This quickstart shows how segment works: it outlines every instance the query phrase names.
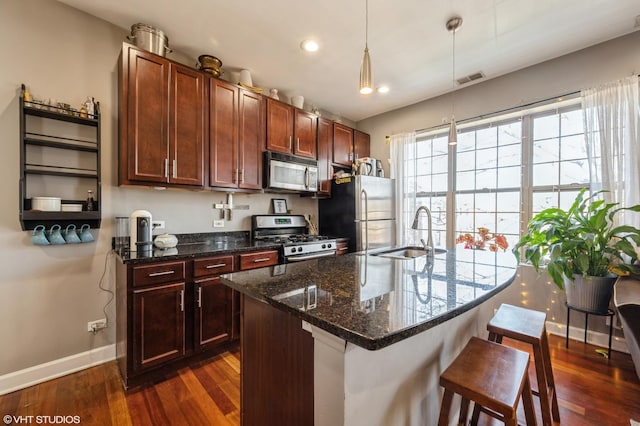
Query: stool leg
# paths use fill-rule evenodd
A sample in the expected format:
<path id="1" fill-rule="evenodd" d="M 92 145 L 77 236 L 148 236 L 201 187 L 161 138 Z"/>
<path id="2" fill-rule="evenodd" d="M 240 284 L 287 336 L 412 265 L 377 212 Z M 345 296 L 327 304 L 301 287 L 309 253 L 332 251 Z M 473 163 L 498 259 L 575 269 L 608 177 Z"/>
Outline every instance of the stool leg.
<path id="1" fill-rule="evenodd" d="M 449 422 L 449 417 L 451 405 L 452 404 L 453 392 L 446 388 L 445 390 L 441 406 L 440 414 L 438 424 L 438 426 L 448 426 Z"/>
<path id="2" fill-rule="evenodd" d="M 480 409 L 480 404 L 479 404 L 476 402 L 474 402 L 474 407 L 472 415 L 471 424 L 472 425 L 477 425 L 479 419 Z"/>
<path id="3" fill-rule="evenodd" d="M 548 394 L 547 369 L 544 355 L 540 343 L 536 343 L 531 346 L 533 346 L 533 350 L 535 365 L 536 375 L 538 386 L 538 391 L 542 415 L 543 423 L 546 426 L 552 426 L 550 406 L 549 396 Z"/>
<path id="4" fill-rule="evenodd" d="M 612 336 L 613 328 L 613 316 L 610 316 L 609 319 L 610 319 L 609 330 L 608 352 L 608 359 L 610 359 L 611 355 Z"/>
<path id="5" fill-rule="evenodd" d="M 458 425 L 466 426 L 466 423 L 468 415 L 468 410 L 470 402 L 468 398 L 462 397 L 460 411 L 458 423 Z"/>
<path id="6" fill-rule="evenodd" d="M 556 388 L 552 368 L 549 347 L 548 342 L 548 338 L 545 327 L 541 338 L 542 344 L 541 344 L 544 361 L 546 370 L 547 384 L 551 390 L 552 394 L 551 396 L 552 400 L 551 402 L 552 406 L 552 416 L 554 421 L 560 422 L 559 408 L 558 405 Z"/>
<path id="7" fill-rule="evenodd" d="M 584 336 L 584 342 L 586 345 L 587 341 L 587 337 L 588 323 L 589 314 L 587 313 L 585 313 L 585 319 Z"/>
<path id="8" fill-rule="evenodd" d="M 567 315 L 566 330 L 566 334 L 565 347 L 568 348 L 569 346 L 569 335 L 570 317 L 570 309 L 567 305 Z"/>
<path id="9" fill-rule="evenodd" d="M 522 400 L 525 412 L 526 426 L 536 426 L 536 421 L 535 412 L 533 407 L 533 403 L 530 382 L 529 383 L 528 373 L 525 376 L 525 381 L 522 393 Z"/>

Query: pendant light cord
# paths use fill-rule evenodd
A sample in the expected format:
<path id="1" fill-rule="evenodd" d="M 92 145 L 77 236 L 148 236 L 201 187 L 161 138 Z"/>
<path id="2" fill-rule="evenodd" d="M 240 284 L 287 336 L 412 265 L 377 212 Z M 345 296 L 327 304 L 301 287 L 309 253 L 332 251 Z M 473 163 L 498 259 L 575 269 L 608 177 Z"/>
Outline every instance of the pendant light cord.
<path id="1" fill-rule="evenodd" d="M 368 48 L 368 0 L 365 0 L 365 48 Z"/>
<path id="2" fill-rule="evenodd" d="M 453 29 L 452 34 L 453 32 L 453 45 L 452 74 L 452 113 L 451 115 L 453 120 L 454 115 L 455 101 L 455 47 L 455 36 L 457 29 Z"/>

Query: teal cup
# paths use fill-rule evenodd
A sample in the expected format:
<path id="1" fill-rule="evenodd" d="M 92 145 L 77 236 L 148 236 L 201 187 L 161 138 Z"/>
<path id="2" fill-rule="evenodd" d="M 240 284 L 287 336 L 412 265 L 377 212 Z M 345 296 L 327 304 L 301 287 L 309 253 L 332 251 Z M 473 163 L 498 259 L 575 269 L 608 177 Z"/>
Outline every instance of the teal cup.
<path id="1" fill-rule="evenodd" d="M 67 244 L 74 244 L 81 243 L 81 240 L 77 232 L 75 224 L 69 224 L 65 229 L 64 234 L 64 238 Z"/>
<path id="2" fill-rule="evenodd" d="M 61 233 L 61 226 L 57 224 L 56 224 L 51 227 L 51 228 L 49 232 L 49 242 L 53 245 L 57 245 L 64 244 L 66 243 Z"/>
<path id="3" fill-rule="evenodd" d="M 80 238 L 81 242 L 86 243 L 95 241 L 94 240 L 94 238 L 90 230 L 90 225 L 86 224 L 83 224 L 80 230 Z"/>
<path id="4" fill-rule="evenodd" d="M 46 236 L 45 231 L 45 226 L 43 225 L 37 225 L 33 230 L 32 237 L 31 235 L 31 240 L 32 244 L 37 245 L 48 245 L 50 244 Z"/>

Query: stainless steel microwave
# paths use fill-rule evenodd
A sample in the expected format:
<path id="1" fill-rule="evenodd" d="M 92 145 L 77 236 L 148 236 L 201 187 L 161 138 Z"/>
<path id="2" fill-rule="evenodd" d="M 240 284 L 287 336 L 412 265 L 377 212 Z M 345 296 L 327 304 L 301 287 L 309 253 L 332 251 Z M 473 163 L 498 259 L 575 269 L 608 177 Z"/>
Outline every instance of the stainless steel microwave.
<path id="1" fill-rule="evenodd" d="M 318 169 L 316 160 L 308 159 L 269 151 L 265 151 L 265 174 L 264 185 L 266 189 L 311 192 L 317 192 L 318 188 Z"/>

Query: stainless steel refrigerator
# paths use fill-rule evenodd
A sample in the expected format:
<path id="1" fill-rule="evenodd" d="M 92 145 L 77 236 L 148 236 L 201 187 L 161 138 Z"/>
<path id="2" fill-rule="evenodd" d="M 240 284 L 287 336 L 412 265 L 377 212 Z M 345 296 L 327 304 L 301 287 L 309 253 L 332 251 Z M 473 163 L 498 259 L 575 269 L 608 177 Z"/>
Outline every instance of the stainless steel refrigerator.
<path id="1" fill-rule="evenodd" d="M 332 181 L 331 198 L 319 200 L 319 231 L 321 235 L 349 238 L 349 252 L 393 246 L 396 240 L 395 235 L 395 188 L 393 179 L 362 175 L 358 175 Z"/>

